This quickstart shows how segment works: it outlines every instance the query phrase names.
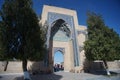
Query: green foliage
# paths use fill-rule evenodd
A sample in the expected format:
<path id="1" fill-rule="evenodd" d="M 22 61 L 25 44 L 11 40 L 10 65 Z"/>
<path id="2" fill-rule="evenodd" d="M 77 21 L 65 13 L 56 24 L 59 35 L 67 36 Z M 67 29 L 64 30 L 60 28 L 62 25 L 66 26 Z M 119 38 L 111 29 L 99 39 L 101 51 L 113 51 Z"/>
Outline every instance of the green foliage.
<path id="1" fill-rule="evenodd" d="M 118 34 L 112 29 L 109 29 L 106 25 L 105 27 L 104 21 L 101 16 L 102 15 L 99 15 L 94 13 L 90 13 L 89 12 L 87 21 L 88 27 L 88 39 L 85 43 L 84 50 L 85 48 L 85 54 L 88 60 L 116 60 L 120 59 L 120 38 Z"/>
<path id="2" fill-rule="evenodd" d="M 45 34 L 43 30 L 43 27 L 40 25 L 39 24 L 38 18 L 32 8 L 32 1 L 30 0 L 5 0 L 1 10 L 0 12 L 1 14 L 2 20 L 0 24 L 0 34 L 3 34 L 0 37 L 1 41 L 0 42 L 0 50 L 1 48 L 0 54 L 0 58 L 5 57 L 5 59 L 7 58 L 11 58 L 16 57 L 14 58 L 20 59 L 39 60 L 43 59 L 45 48 L 44 44 L 45 42 Z"/>

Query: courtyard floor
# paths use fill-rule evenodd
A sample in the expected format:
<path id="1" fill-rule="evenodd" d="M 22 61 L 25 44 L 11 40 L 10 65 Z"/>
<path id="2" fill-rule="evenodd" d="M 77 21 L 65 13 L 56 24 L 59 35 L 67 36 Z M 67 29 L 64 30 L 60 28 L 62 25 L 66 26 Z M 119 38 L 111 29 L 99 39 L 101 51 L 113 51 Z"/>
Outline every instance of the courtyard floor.
<path id="1" fill-rule="evenodd" d="M 120 80 L 120 75 L 116 76 L 109 77 L 107 76 L 99 75 L 84 73 L 76 73 L 62 72 L 56 72 L 52 74 L 41 74 L 31 75 L 32 80 Z M 23 74 L 21 73 L 0 73 L 0 80 L 23 80 Z"/>

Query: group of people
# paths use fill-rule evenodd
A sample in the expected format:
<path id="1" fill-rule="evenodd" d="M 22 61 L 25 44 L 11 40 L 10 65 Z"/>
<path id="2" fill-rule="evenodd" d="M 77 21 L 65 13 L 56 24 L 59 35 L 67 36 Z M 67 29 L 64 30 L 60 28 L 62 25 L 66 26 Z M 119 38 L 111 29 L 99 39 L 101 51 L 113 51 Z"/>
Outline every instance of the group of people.
<path id="1" fill-rule="evenodd" d="M 64 69 L 63 65 L 59 64 L 56 63 L 53 67 L 54 67 L 54 72 L 61 71 L 65 70 Z"/>

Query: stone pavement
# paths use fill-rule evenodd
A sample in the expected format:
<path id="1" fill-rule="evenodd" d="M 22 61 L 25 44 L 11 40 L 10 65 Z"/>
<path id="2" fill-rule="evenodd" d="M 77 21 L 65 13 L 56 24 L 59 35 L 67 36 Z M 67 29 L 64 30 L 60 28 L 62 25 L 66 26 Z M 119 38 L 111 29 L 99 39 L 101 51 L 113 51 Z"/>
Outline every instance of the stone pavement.
<path id="1" fill-rule="evenodd" d="M 52 74 L 41 74 L 31 75 L 32 80 L 120 80 L 120 76 L 110 77 L 112 78 L 101 75 L 96 75 L 85 73 L 76 73 L 62 72 L 56 72 Z M 23 80 L 23 74 L 21 73 L 16 74 L 18 73 L 13 73 L 11 74 L 0 74 L 0 80 Z"/>
<path id="2" fill-rule="evenodd" d="M 54 74 L 40 75 L 36 75 L 32 76 L 32 79 L 37 80 L 87 80 L 85 79 L 86 75 L 88 77 L 98 77 L 93 75 L 83 73 L 79 74 L 75 73 L 63 72 L 55 72 Z"/>
<path id="3" fill-rule="evenodd" d="M 23 80 L 23 73 L 0 73 L 0 80 Z"/>

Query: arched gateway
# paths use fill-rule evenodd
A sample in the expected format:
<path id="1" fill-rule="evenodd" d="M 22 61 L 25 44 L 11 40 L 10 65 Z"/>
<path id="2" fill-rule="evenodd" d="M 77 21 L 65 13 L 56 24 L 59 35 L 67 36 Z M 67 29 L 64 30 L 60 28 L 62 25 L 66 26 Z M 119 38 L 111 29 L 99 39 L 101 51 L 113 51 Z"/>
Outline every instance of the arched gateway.
<path id="1" fill-rule="evenodd" d="M 57 51 L 61 51 L 63 53 L 64 59 L 63 66 L 64 64 L 64 71 L 80 71 L 82 69 L 84 60 L 84 50 L 82 49 L 83 47 L 83 42 L 85 41 L 86 35 L 86 27 L 78 25 L 77 15 L 76 11 L 67 9 L 61 8 L 50 6 L 45 5 L 43 8 L 42 16 L 42 20 L 40 21 L 43 25 L 46 24 L 47 24 L 47 43 L 46 41 L 48 52 L 46 53 L 45 66 L 48 68 L 52 71 L 53 70 L 54 58 L 54 53 Z"/>

